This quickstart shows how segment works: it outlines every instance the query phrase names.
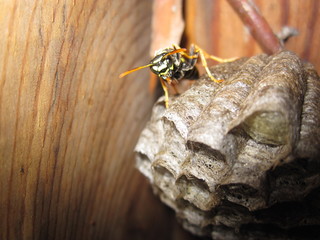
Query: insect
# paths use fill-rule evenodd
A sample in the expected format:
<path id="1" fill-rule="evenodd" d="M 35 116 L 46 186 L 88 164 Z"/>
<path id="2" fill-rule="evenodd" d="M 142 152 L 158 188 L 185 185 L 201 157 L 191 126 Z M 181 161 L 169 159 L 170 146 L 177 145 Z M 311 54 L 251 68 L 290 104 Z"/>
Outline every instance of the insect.
<path id="1" fill-rule="evenodd" d="M 160 79 L 160 82 L 165 94 L 165 105 L 168 109 L 169 102 L 169 98 L 168 89 L 166 83 L 172 86 L 177 93 L 175 86 L 180 80 L 185 79 L 196 79 L 200 76 L 197 69 L 195 65 L 200 57 L 202 64 L 211 80 L 218 83 L 222 82 L 224 80 L 219 80 L 214 77 L 208 68 L 206 59 L 212 59 L 218 62 L 229 62 L 234 60 L 237 58 L 225 59 L 219 58 L 215 56 L 210 55 L 203 50 L 201 48 L 194 44 L 191 45 L 189 51 L 174 44 L 170 48 L 166 48 L 156 51 L 154 58 L 151 60 L 149 64 L 132 69 L 123 73 L 119 75 L 119 79 L 135 71 L 145 68 L 150 67 L 151 71 L 157 75 Z"/>

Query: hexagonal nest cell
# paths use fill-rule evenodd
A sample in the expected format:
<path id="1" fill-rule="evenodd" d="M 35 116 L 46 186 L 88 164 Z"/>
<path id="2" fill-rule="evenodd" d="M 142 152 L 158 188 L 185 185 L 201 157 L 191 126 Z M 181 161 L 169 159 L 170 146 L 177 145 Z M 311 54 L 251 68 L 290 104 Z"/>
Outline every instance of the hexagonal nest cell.
<path id="1" fill-rule="evenodd" d="M 163 105 L 164 98 L 160 98 L 154 106 L 151 119 L 142 133 L 135 149 L 137 154 L 136 163 L 138 169 L 149 179 L 154 191 L 162 201 L 173 209 L 184 228 L 197 235 L 208 236 L 214 239 L 295 239 L 318 236 L 320 221 L 320 84 L 319 77 L 312 64 L 301 61 L 293 52 L 283 51 L 277 54 L 270 56 L 264 54 L 217 65 L 210 69 L 215 77 L 224 81 L 218 84 L 210 80 L 206 75 L 202 77 L 187 91 L 176 97 L 171 97 L 168 110 Z"/>

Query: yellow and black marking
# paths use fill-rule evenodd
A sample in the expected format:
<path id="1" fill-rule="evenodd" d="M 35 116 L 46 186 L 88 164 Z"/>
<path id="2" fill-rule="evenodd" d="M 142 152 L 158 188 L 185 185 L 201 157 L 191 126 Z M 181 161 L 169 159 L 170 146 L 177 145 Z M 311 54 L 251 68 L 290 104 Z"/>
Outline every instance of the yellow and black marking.
<path id="1" fill-rule="evenodd" d="M 235 60 L 235 58 L 229 59 L 224 59 L 220 58 L 210 55 L 196 45 L 192 44 L 190 48 L 189 53 L 186 48 L 181 48 L 177 45 L 173 45 L 172 48 L 167 48 L 158 50 L 155 54 L 155 57 L 151 60 L 149 64 L 139 67 L 133 69 L 120 74 L 120 78 L 125 76 L 135 71 L 145 68 L 150 67 L 151 71 L 157 75 L 160 79 L 160 82 L 165 94 L 165 105 L 168 109 L 168 104 L 169 98 L 168 89 L 166 83 L 173 86 L 176 91 L 174 84 L 179 82 L 179 80 L 186 79 L 197 79 L 199 75 L 196 65 L 197 61 L 200 57 L 202 64 L 211 80 L 219 83 L 223 81 L 217 79 L 213 76 L 208 68 L 206 59 L 210 59 L 214 60 L 218 62 L 229 62 Z"/>

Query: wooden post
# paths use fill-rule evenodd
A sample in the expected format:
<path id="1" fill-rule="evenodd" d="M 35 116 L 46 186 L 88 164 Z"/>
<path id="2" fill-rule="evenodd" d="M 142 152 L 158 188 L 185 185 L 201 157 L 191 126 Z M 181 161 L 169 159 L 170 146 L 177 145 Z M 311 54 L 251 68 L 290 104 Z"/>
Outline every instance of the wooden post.
<path id="1" fill-rule="evenodd" d="M 149 221 L 156 213 L 164 221 L 173 217 L 160 202 L 153 197 L 145 179 L 134 168 L 133 149 L 139 134 L 148 119 L 153 97 L 148 92 L 148 71 L 140 71 L 123 79 L 117 78 L 120 73 L 133 67 L 145 64 L 149 59 L 149 55 L 152 3 L 148 0 L 122 1 L 100 0 L 79 1 L 75 0 L 63 1 L 2 1 L 0 3 L 0 168 L 0 239 L 129 239 L 129 236 L 138 236 L 138 229 L 147 231 L 150 236 L 156 236 L 158 231 L 150 231 L 148 227 L 162 231 L 169 225 L 155 226 L 155 222 Z"/>

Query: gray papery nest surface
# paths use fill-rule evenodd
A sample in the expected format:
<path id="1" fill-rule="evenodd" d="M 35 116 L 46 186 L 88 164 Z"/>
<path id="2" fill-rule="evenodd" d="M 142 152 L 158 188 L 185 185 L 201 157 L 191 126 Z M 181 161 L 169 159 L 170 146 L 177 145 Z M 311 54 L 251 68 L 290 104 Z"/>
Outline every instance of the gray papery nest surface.
<path id="1" fill-rule="evenodd" d="M 213 82 L 207 76 L 203 76 L 188 90 L 179 96 L 170 98 L 169 108 L 165 109 L 162 97 L 154 106 L 151 119 L 141 134 L 135 150 L 137 154 L 136 164 L 138 169 L 149 179 L 154 191 L 162 201 L 173 209 L 184 227 L 196 235 L 210 236 L 214 239 L 304 239 L 307 235 L 312 238 L 320 232 L 320 212 L 320 95 L 320 79 L 312 64 L 301 61 L 293 52 L 283 51 L 272 56 L 260 55 L 214 66 L 210 69 L 215 77 L 225 81 L 219 84 Z"/>

